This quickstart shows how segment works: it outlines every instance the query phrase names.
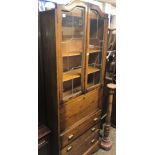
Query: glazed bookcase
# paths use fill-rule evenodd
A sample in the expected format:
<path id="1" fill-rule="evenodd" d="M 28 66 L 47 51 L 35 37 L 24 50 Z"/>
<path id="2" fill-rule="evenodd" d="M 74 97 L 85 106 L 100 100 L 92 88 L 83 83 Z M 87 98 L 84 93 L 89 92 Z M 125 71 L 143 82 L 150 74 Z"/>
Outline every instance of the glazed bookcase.
<path id="1" fill-rule="evenodd" d="M 106 54 L 107 44 L 107 37 L 108 19 L 107 14 L 103 13 L 98 6 L 88 3 L 80 1 L 75 1 L 65 5 L 56 5 L 54 9 L 46 11 L 40 13 L 41 34 L 42 46 L 42 54 L 45 94 L 45 102 L 48 112 L 47 114 L 48 118 L 47 122 L 52 134 L 51 145 L 52 151 L 54 155 L 75 155 L 90 154 L 99 148 L 99 137 L 100 121 L 102 110 L 102 97 L 105 75 Z"/>

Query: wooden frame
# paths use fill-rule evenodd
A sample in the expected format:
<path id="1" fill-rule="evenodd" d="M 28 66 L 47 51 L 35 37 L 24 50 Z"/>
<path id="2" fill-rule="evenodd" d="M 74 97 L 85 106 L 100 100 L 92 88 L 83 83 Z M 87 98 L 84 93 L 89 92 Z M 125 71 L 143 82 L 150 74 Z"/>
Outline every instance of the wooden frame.
<path id="1" fill-rule="evenodd" d="M 100 80 L 101 78 L 101 83 L 93 86 L 93 88 L 89 88 L 87 89 L 87 81 L 88 75 L 87 77 L 88 73 L 88 57 L 87 53 L 89 52 L 89 41 L 90 35 L 89 37 L 90 33 L 89 34 L 90 30 L 90 24 L 88 24 L 87 35 L 87 43 L 86 58 L 86 73 L 85 77 L 86 75 L 85 85 L 86 87 L 85 87 L 87 91 L 91 90 L 96 87 L 100 86 L 100 84 L 103 86 L 104 85 L 105 71 L 106 59 L 107 43 L 107 34 L 108 36 L 107 32 L 108 20 L 108 15 L 102 12 L 100 8 L 98 6 L 91 4 L 89 4 L 88 16 L 87 18 L 89 23 L 90 21 L 90 10 L 94 10 L 98 12 L 97 13 L 101 16 L 102 19 L 103 17 L 104 23 L 103 27 L 104 32 L 103 35 L 104 43 L 102 49 L 102 67 L 100 67 L 104 70 L 101 70 L 101 75 Z"/>
<path id="2" fill-rule="evenodd" d="M 76 117 L 76 122 L 71 128 L 75 127 L 75 124 L 79 124 L 84 127 L 82 131 L 88 130 L 86 124 L 81 125 L 80 123 L 82 119 L 86 121 L 84 122 L 86 123 L 89 118 L 89 128 L 91 125 L 91 121 L 88 116 L 88 112 L 92 117 L 101 107 L 102 96 L 105 74 L 106 55 L 107 45 L 107 39 L 108 19 L 107 15 L 102 12 L 99 7 L 88 3 L 77 0 L 66 5 L 56 5 L 55 9 L 43 12 L 40 13 L 41 28 L 43 53 L 43 67 L 44 73 L 43 71 L 45 82 L 45 100 L 47 111 L 47 125 L 50 129 L 52 134 L 51 135 L 51 147 L 53 154 L 57 155 L 61 155 L 61 140 L 60 135 L 64 135 L 65 138 L 64 132 L 65 133 L 69 134 L 71 130 L 69 122 L 66 130 L 65 125 L 63 133 L 60 130 L 61 127 L 60 124 L 62 116 L 68 117 L 66 111 L 70 108 L 74 109 L 74 104 L 77 103 L 78 105 L 78 100 L 80 97 L 81 107 L 77 110 L 71 110 L 70 117 L 72 116 L 72 124 L 74 121 L 74 114 L 79 116 L 80 108 L 83 108 L 86 112 L 84 110 L 81 117 Z M 81 81 L 82 91 L 74 94 L 75 95 L 68 97 L 65 101 L 63 98 L 63 81 L 68 80 L 70 76 L 63 78 L 62 56 L 62 48 L 61 44 L 62 40 L 62 22 L 61 15 L 62 11 L 70 11 L 77 7 L 81 7 L 84 8 L 84 34 L 82 58 L 83 58 L 82 63 Z M 102 58 L 101 77 L 101 81 L 99 84 L 95 85 L 89 89 L 87 89 L 87 74 L 95 71 L 90 68 L 92 70 L 88 70 L 88 60 L 87 55 L 89 44 L 89 35 L 90 25 L 89 23 L 90 17 L 89 13 L 91 9 L 97 11 L 104 21 L 103 30 L 104 30 L 103 35 L 104 41 L 102 51 Z M 77 132 L 76 138 L 78 137 L 83 133 Z M 95 96 L 91 97 L 91 102 L 88 97 L 90 97 L 92 92 Z M 78 75 L 74 74 L 73 78 L 78 78 Z M 82 115 L 84 117 L 81 119 Z M 94 146 L 96 147 L 96 142 Z M 60 113 L 63 112 L 63 115 Z M 72 103 L 71 98 L 73 101 Z M 88 108 L 91 107 L 91 109 Z M 91 148 L 94 149 L 94 147 Z"/>
<path id="3" fill-rule="evenodd" d="M 84 52 L 86 49 L 85 45 L 86 39 L 86 32 L 87 24 L 86 26 L 87 13 L 86 15 L 87 11 L 87 7 L 86 3 L 79 1 L 75 2 L 74 2 L 67 5 L 57 5 L 57 29 L 58 27 L 57 32 L 58 32 L 57 35 L 58 36 L 57 43 L 58 47 L 57 45 L 57 52 L 59 56 L 58 56 L 59 58 L 62 57 L 62 52 L 61 54 L 62 49 L 61 44 L 62 39 L 62 35 L 60 34 L 62 25 L 60 24 L 62 23 L 61 20 L 61 11 L 71 11 L 75 8 L 77 7 L 81 7 L 85 9 L 85 15 L 84 20 L 85 18 L 84 24 L 85 22 L 84 26 L 85 24 L 84 31 Z M 81 93 L 85 92 L 84 91 L 84 80 L 82 80 L 83 76 L 84 77 L 85 68 L 84 63 L 82 63 L 82 75 L 81 77 L 82 82 L 81 80 L 82 86 L 82 91 Z M 59 73 L 59 77 L 60 81 L 63 81 L 62 76 L 63 78 L 62 73 L 63 73 L 62 70 L 62 65 L 58 65 L 57 72 Z M 63 102 L 62 91 L 62 83 L 60 84 L 59 82 L 59 92 L 60 96 L 59 97 L 61 101 L 60 100 L 61 104 Z M 85 60 L 85 56 L 83 51 L 83 59 Z M 76 94 L 73 96 L 71 97 L 74 97 L 81 94 Z M 60 64 L 62 64 L 62 58 L 60 61 Z M 69 97 L 68 100 L 70 99 Z M 82 61 L 83 62 L 85 61 Z"/>
<path id="4" fill-rule="evenodd" d="M 74 0 L 76 1 L 69 3 L 71 4 L 63 5 L 58 5 L 56 6 L 57 10 L 57 17 L 56 15 L 57 21 L 57 31 L 55 32 L 59 32 L 57 34 L 57 45 L 58 43 L 57 49 L 58 57 L 62 57 L 62 55 L 60 54 L 62 50 L 61 46 L 58 46 L 61 44 L 62 38 L 61 33 L 60 35 L 62 25 L 61 24 L 61 11 L 71 11 L 75 8 L 77 7 L 81 7 L 85 9 L 85 24 L 84 33 L 85 31 L 84 40 L 84 51 L 86 51 L 87 52 L 83 52 L 83 59 L 85 60 L 86 64 L 82 64 L 82 74 L 81 78 L 82 88 L 82 92 L 74 95 L 71 97 L 76 97 L 76 96 L 91 90 L 102 85 L 104 85 L 105 71 L 106 59 L 107 41 L 107 33 L 108 19 L 108 15 L 102 12 L 99 6 L 93 4 L 82 2 L 84 1 Z M 96 85 L 92 87 L 87 89 L 87 76 L 89 72 L 88 69 L 88 60 L 87 55 L 89 44 L 89 39 L 90 23 L 89 25 L 86 21 L 90 22 L 90 10 L 94 10 L 98 12 L 98 13 L 104 20 L 104 29 L 103 27 L 104 32 L 103 34 L 104 42 L 102 50 L 102 67 L 100 67 L 104 70 L 101 70 L 101 78 L 100 76 L 101 81 L 100 84 L 96 84 Z M 58 80 L 59 78 L 61 82 L 62 80 L 63 82 L 62 75 L 62 66 L 60 65 L 58 65 L 57 71 L 59 74 Z M 62 91 L 62 83 L 58 83 L 59 87 L 59 93 L 57 94 L 61 95 L 59 97 L 61 103 L 63 102 Z M 63 61 L 59 60 L 59 63 L 62 64 L 62 62 Z M 67 100 L 63 100 L 65 101 L 69 100 L 70 98 L 67 99 Z M 82 78 L 85 77 L 85 78 L 83 81 Z"/>

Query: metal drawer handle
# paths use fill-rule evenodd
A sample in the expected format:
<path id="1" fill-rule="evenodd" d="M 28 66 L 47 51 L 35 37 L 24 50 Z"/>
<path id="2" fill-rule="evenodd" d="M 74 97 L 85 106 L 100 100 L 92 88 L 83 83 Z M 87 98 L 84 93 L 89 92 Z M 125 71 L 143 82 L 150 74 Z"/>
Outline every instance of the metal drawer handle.
<path id="1" fill-rule="evenodd" d="M 91 140 L 91 143 L 94 143 L 95 141 L 95 139 Z"/>
<path id="2" fill-rule="evenodd" d="M 48 142 L 44 140 L 38 144 L 39 146 L 40 148 L 40 146 L 48 143 Z"/>
<path id="3" fill-rule="evenodd" d="M 94 122 L 98 120 L 97 116 L 96 118 L 92 119 L 94 120 Z"/>
<path id="4" fill-rule="evenodd" d="M 97 129 L 94 127 L 90 130 L 93 132 Z"/>
<path id="5" fill-rule="evenodd" d="M 71 140 L 74 136 L 72 133 L 70 136 L 69 134 L 68 140 Z"/>
<path id="6" fill-rule="evenodd" d="M 67 148 L 67 152 L 71 150 L 72 148 L 72 146 L 70 146 Z"/>

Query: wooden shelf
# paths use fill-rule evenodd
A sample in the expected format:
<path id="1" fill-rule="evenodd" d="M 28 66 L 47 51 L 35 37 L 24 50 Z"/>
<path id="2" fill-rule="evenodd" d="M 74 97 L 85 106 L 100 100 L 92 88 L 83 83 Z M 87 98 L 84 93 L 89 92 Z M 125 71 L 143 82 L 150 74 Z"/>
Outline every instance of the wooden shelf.
<path id="1" fill-rule="evenodd" d="M 67 52 L 69 53 L 66 52 L 61 55 L 64 57 L 78 56 L 81 55 L 82 52 Z M 97 50 L 91 50 L 87 52 L 91 54 L 92 53 L 98 53 L 102 51 L 98 49 L 99 50 L 95 49 Z"/>
<path id="2" fill-rule="evenodd" d="M 100 69 L 97 69 L 99 68 L 89 66 L 88 69 L 88 74 L 89 74 L 100 71 Z"/>
<path id="3" fill-rule="evenodd" d="M 66 72 L 63 73 L 63 82 L 77 78 L 79 78 L 81 75 L 81 68 L 77 69 L 76 69 Z"/>
<path id="4" fill-rule="evenodd" d="M 81 68 L 77 69 L 76 69 L 66 72 L 63 73 L 63 82 L 78 78 L 81 76 Z M 89 74 L 100 71 L 100 69 L 93 67 L 89 66 L 88 69 L 88 74 Z"/>
<path id="5" fill-rule="evenodd" d="M 78 38 L 79 39 L 73 39 L 63 40 L 65 41 L 61 42 L 62 50 L 62 55 L 64 56 L 68 56 L 68 55 L 72 56 L 76 54 L 77 56 L 77 54 L 80 55 L 82 53 L 83 49 L 83 44 L 82 39 Z"/>
<path id="6" fill-rule="evenodd" d="M 89 50 L 88 53 L 97 53 L 102 51 L 98 49 L 92 49 L 94 50 Z"/>
<path id="7" fill-rule="evenodd" d="M 63 52 L 62 56 L 65 57 L 77 56 L 81 55 L 82 52 L 70 52 L 66 53 L 68 52 L 64 53 Z"/>

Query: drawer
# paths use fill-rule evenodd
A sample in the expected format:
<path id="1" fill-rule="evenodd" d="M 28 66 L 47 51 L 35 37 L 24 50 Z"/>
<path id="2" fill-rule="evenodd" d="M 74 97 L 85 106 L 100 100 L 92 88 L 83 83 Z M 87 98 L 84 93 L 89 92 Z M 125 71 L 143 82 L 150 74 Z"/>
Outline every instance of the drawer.
<path id="1" fill-rule="evenodd" d="M 100 121 L 101 114 L 101 110 L 98 111 L 84 118 L 80 121 L 78 122 L 73 126 L 69 129 L 64 132 L 60 135 L 61 145 L 61 147 L 63 147 L 69 144 L 70 143 L 79 136 L 86 131 L 91 128 L 92 132 L 95 131 L 96 127 L 91 127 L 93 126 Z"/>
<path id="2" fill-rule="evenodd" d="M 44 137 L 39 140 L 38 141 L 38 149 L 42 148 L 43 147 L 48 144 L 48 137 Z"/>
<path id="3" fill-rule="evenodd" d="M 100 146 L 99 141 L 98 141 L 94 143 L 87 151 L 82 154 L 83 155 L 91 155 L 97 151 L 98 149 L 99 151 Z"/>
<path id="4" fill-rule="evenodd" d="M 91 129 L 90 129 L 86 132 L 71 143 L 65 147 L 61 150 L 61 155 L 81 155 L 85 152 L 98 141 L 99 137 L 99 129 L 97 124 L 94 128 L 96 128 L 96 129 L 93 133 Z"/>
<path id="5" fill-rule="evenodd" d="M 39 126 L 38 131 L 38 149 L 40 149 L 48 145 L 49 141 L 49 137 L 51 132 L 46 126 L 42 124 L 42 125 Z"/>
<path id="6" fill-rule="evenodd" d="M 41 138 L 38 140 L 38 155 L 47 155 L 51 154 L 50 142 L 49 141 L 49 136 L 45 136 Z"/>
<path id="7" fill-rule="evenodd" d="M 67 129 L 73 125 L 75 123 L 93 112 L 97 111 L 99 108 L 99 89 L 98 89 L 91 91 L 84 95 L 82 95 L 76 98 L 64 103 L 65 104 L 60 105 L 60 130 L 61 132 Z"/>

